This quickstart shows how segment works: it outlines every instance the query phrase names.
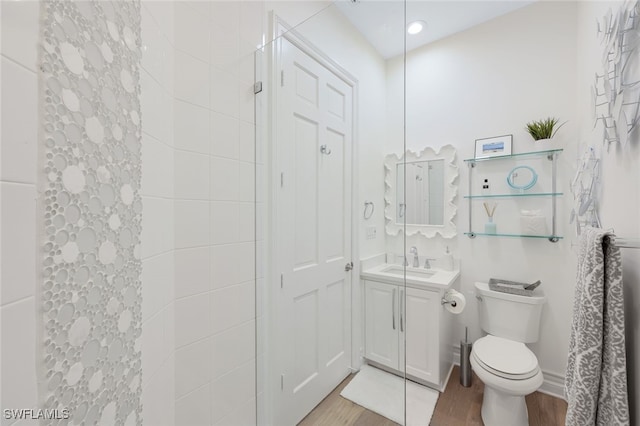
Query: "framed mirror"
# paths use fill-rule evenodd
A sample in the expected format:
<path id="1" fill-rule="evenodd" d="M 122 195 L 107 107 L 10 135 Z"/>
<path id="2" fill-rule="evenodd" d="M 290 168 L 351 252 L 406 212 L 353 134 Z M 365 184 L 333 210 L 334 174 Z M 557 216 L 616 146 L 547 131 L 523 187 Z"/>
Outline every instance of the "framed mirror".
<path id="1" fill-rule="evenodd" d="M 419 153 L 408 150 L 403 158 L 391 153 L 385 157 L 385 210 L 386 230 L 389 235 L 397 235 L 402 232 L 405 221 L 407 235 L 421 234 L 428 238 L 437 235 L 447 238 L 456 237 L 457 231 L 454 221 L 457 210 L 456 200 L 458 189 L 458 168 L 456 164 L 456 149 L 451 145 L 445 145 L 437 152 L 429 146 Z"/>

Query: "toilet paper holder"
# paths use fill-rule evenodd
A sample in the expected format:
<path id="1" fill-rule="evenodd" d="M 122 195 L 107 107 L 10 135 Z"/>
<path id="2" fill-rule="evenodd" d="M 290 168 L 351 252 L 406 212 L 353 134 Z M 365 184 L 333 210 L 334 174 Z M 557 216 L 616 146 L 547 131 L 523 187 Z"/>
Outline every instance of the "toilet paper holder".
<path id="1" fill-rule="evenodd" d="M 450 305 L 453 307 L 455 307 L 457 306 L 457 302 L 454 300 L 447 300 L 446 295 L 441 298 L 441 305 L 449 304 Z"/>

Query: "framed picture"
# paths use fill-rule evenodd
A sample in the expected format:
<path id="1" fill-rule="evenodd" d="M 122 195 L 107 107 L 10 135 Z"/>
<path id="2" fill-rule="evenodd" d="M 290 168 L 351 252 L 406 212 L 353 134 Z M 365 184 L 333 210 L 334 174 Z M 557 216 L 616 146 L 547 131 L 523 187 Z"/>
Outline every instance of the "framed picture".
<path id="1" fill-rule="evenodd" d="M 477 139 L 475 142 L 475 159 L 512 155 L 512 135 L 504 135 L 500 136 L 482 139 Z"/>

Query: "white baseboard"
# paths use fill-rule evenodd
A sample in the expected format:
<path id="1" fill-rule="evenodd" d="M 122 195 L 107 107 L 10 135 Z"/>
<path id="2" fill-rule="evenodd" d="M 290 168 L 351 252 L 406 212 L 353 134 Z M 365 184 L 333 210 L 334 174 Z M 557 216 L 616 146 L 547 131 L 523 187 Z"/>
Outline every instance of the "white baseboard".
<path id="1" fill-rule="evenodd" d="M 544 382 L 538 390 L 540 392 L 546 394 L 565 400 L 564 393 L 564 376 L 552 372 L 548 372 L 543 370 Z M 460 352 L 459 347 L 454 345 L 453 348 L 454 364 L 460 366 Z"/>

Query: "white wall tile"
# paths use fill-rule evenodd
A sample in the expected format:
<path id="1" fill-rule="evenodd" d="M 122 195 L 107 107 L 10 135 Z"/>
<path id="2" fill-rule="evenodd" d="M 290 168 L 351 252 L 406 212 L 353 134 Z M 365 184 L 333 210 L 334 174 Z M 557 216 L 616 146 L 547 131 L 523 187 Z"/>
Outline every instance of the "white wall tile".
<path id="1" fill-rule="evenodd" d="M 35 72 L 37 68 L 39 40 L 40 3 L 36 1 L 1 1 L 0 8 L 1 53 Z"/>
<path id="2" fill-rule="evenodd" d="M 236 27 L 239 25 L 240 13 L 240 1 L 219 1 L 217 2 L 212 2 L 211 7 L 211 11 L 212 25 L 227 28 Z"/>
<path id="3" fill-rule="evenodd" d="M 142 3 L 143 7 L 147 9 L 153 17 L 159 28 L 171 43 L 173 43 L 174 37 L 174 2 L 151 0 L 143 0 Z"/>
<path id="4" fill-rule="evenodd" d="M 240 252 L 238 244 L 229 244 L 227 245 L 217 245 L 210 248 L 211 259 L 210 257 L 212 289 L 218 289 L 241 283 L 238 279 L 240 266 L 244 267 L 244 261 L 246 253 Z"/>
<path id="5" fill-rule="evenodd" d="M 174 151 L 172 147 L 156 139 L 148 134 L 143 133 L 142 138 L 142 158 L 144 158 L 141 191 L 142 195 L 171 198 L 174 194 Z"/>
<path id="6" fill-rule="evenodd" d="M 245 323 L 225 331 L 213 336 L 212 341 L 212 359 L 213 373 L 212 377 L 214 380 L 222 376 L 254 358 L 255 354 L 255 321 L 249 321 Z"/>
<path id="7" fill-rule="evenodd" d="M 239 220 L 238 215 L 239 207 L 237 202 L 213 201 L 215 202 L 211 202 L 211 244 L 227 244 L 236 242 L 238 240 Z"/>
<path id="8" fill-rule="evenodd" d="M 187 4 L 183 2 L 176 2 L 174 7 L 175 19 L 175 48 L 208 63 L 210 54 L 209 49 L 210 26 L 208 20 L 208 16 L 202 16 L 198 10 L 194 9 L 192 4 Z"/>
<path id="9" fill-rule="evenodd" d="M 2 232 L 0 234 L 2 256 L 1 281 L 1 304 L 4 305 L 28 296 L 34 296 L 36 287 L 36 191 L 33 185 L 0 182 L 0 205 L 1 209 L 0 220 Z"/>
<path id="10" fill-rule="evenodd" d="M 239 203 L 239 228 L 238 241 L 243 242 L 253 241 L 256 238 L 255 225 L 256 218 L 255 213 L 255 207 L 254 203 L 248 202 L 243 203 Z"/>
<path id="11" fill-rule="evenodd" d="M 36 323 L 37 311 L 35 305 L 34 298 L 31 297 L 9 305 L 0 307 L 1 329 L 1 344 L 2 349 L 0 383 L 3 391 L 1 395 L 1 404 L 3 408 L 37 408 L 36 363 Z M 3 418 L 3 425 L 7 423 Z"/>
<path id="12" fill-rule="evenodd" d="M 213 291 L 211 294 L 211 305 L 212 333 L 215 334 L 241 324 L 254 318 L 255 309 L 254 302 L 255 298 L 253 281 Z"/>
<path id="13" fill-rule="evenodd" d="M 175 305 L 175 318 L 176 322 L 175 333 L 175 339 L 176 349 L 204 338 L 211 334 L 211 312 L 210 297 L 207 295 L 198 295 L 176 300 Z"/>
<path id="14" fill-rule="evenodd" d="M 151 135 L 157 139 L 166 143 L 169 136 L 169 126 L 168 122 L 171 116 L 167 109 L 167 102 L 168 96 L 163 90 L 159 83 L 148 73 L 144 70 L 140 70 L 140 75 L 141 93 L 140 97 L 141 107 L 143 131 Z"/>
<path id="15" fill-rule="evenodd" d="M 238 244 L 238 250 L 242 255 L 242 262 L 241 262 L 238 274 L 238 281 L 242 283 L 245 282 L 254 280 L 256 276 L 255 271 L 255 242 L 251 241 Z"/>
<path id="16" fill-rule="evenodd" d="M 38 135 L 38 90 L 37 77 L 35 73 L 1 56 L 0 68 L 2 90 L 1 95 L 1 125 L 0 179 L 26 183 L 36 183 L 36 166 Z M 7 3 L 3 2 L 3 12 Z M 4 15 L 2 19 L 4 26 Z"/>
<path id="17" fill-rule="evenodd" d="M 212 340 L 208 338 L 180 348 L 176 350 L 175 359 L 176 385 L 176 397 L 179 398 L 189 393 L 212 380 L 212 359 L 213 355 L 212 350 Z"/>
<path id="18" fill-rule="evenodd" d="M 179 298 L 199 294 L 210 290 L 210 269 L 209 265 L 210 257 L 209 247 L 200 247 L 191 249 L 181 249 L 175 251 L 175 297 Z"/>
<path id="19" fill-rule="evenodd" d="M 142 367 L 144 372 L 143 379 L 143 388 L 145 385 L 145 376 L 152 377 L 156 374 L 166 357 L 164 353 L 165 323 L 162 310 L 143 323 L 142 328 Z"/>
<path id="20" fill-rule="evenodd" d="M 175 425 L 175 414 L 174 410 L 175 396 L 174 388 L 175 388 L 174 370 L 173 366 L 174 362 L 172 357 L 164 363 L 156 374 L 148 378 L 142 393 L 143 413 L 144 424 L 159 426 L 171 426 Z M 143 374 L 143 381 L 147 376 L 146 371 Z"/>
<path id="21" fill-rule="evenodd" d="M 225 71 L 213 67 L 211 68 L 210 93 L 211 110 L 238 118 L 239 116 L 239 86 L 238 79 L 233 75 Z"/>
<path id="22" fill-rule="evenodd" d="M 239 94 L 238 95 L 238 117 L 243 121 L 250 123 L 255 123 L 255 96 L 253 90 L 253 83 L 239 82 L 238 85 Z"/>
<path id="23" fill-rule="evenodd" d="M 148 10 L 144 7 L 141 8 L 141 24 L 142 56 L 140 66 L 156 80 L 161 83 L 163 82 L 164 73 L 163 54 L 163 40 L 165 36 L 160 30 L 158 25 Z"/>
<path id="24" fill-rule="evenodd" d="M 211 3 L 213 3 L 209 1 L 193 0 L 179 0 L 179 2 L 189 7 L 194 10 L 197 14 L 199 16 L 209 24 L 210 24 L 211 20 Z"/>
<path id="25" fill-rule="evenodd" d="M 239 121 L 237 118 L 215 112 L 211 112 L 211 154 L 216 156 L 237 159 L 239 155 Z"/>
<path id="26" fill-rule="evenodd" d="M 142 291 L 143 295 L 142 300 L 142 316 L 144 322 L 157 313 L 169 303 L 172 292 L 174 272 L 174 265 L 173 250 L 159 255 L 143 260 L 142 265 Z"/>
<path id="27" fill-rule="evenodd" d="M 175 310 L 175 302 L 172 301 L 167 307 L 164 311 L 165 321 L 165 346 L 163 350 L 164 354 L 172 355 L 174 352 L 176 346 L 175 341 L 175 332 L 176 324 L 175 317 L 176 319 Z"/>
<path id="28" fill-rule="evenodd" d="M 211 398 L 214 424 L 221 424 L 220 420 L 238 409 L 254 396 L 255 388 L 255 363 L 252 361 L 244 364 L 240 367 L 212 382 L 211 387 Z"/>
<path id="29" fill-rule="evenodd" d="M 209 244 L 210 220 L 210 203 L 206 201 L 180 200 L 175 200 L 175 248 L 184 248 L 202 246 Z"/>
<path id="30" fill-rule="evenodd" d="M 209 154 L 210 150 L 210 133 L 209 116 L 210 112 L 205 108 L 178 100 L 176 100 L 174 104 L 175 121 L 174 122 L 174 144 L 176 148 L 205 154 Z"/>
<path id="31" fill-rule="evenodd" d="M 239 126 L 239 154 L 238 158 L 242 161 L 249 162 L 259 161 L 256 157 L 255 144 L 255 124 L 249 123 L 242 121 Z"/>
<path id="32" fill-rule="evenodd" d="M 175 407 L 175 424 L 186 426 L 203 426 L 211 424 L 211 418 L 212 414 L 210 400 L 210 384 L 206 384 L 187 395 L 181 398 L 176 400 Z"/>
<path id="33" fill-rule="evenodd" d="M 254 51 L 256 46 L 241 42 L 241 55 L 239 59 L 237 74 L 240 82 L 252 86 L 256 80 L 260 80 L 256 76 L 256 61 Z"/>
<path id="34" fill-rule="evenodd" d="M 261 1 L 244 1 L 240 3 L 240 22 L 239 27 L 241 30 L 240 35 L 243 42 L 245 42 L 250 50 L 241 50 L 241 54 L 252 53 L 262 43 L 263 29 L 263 24 L 265 13 L 265 3 Z"/>
<path id="35" fill-rule="evenodd" d="M 175 58 L 174 93 L 176 98 L 196 104 L 205 107 L 209 108 L 209 93 L 210 89 L 209 78 L 209 67 L 207 63 L 180 51 L 175 51 Z"/>
<path id="36" fill-rule="evenodd" d="M 178 150 L 174 153 L 175 159 L 175 197 L 178 199 L 187 199 L 192 200 L 196 199 L 203 200 L 209 199 L 209 156 L 207 155 Z"/>
<path id="37" fill-rule="evenodd" d="M 174 229 L 173 231 L 174 217 L 173 200 L 168 199 L 143 196 L 142 235 L 141 234 L 142 248 L 141 250 L 143 259 L 155 255 L 166 252 L 173 249 L 174 243 Z"/>
<path id="38" fill-rule="evenodd" d="M 239 26 L 230 26 L 226 27 L 213 25 L 211 28 L 211 41 L 210 39 L 211 51 L 210 60 L 211 64 L 218 68 L 229 72 L 234 75 L 238 73 L 239 57 Z"/>
<path id="39" fill-rule="evenodd" d="M 252 426 L 257 424 L 256 409 L 256 399 L 253 397 L 242 404 L 235 410 L 214 423 L 214 426 Z M 260 424 L 264 424 L 264 422 L 260 422 Z"/>
<path id="40" fill-rule="evenodd" d="M 239 193 L 238 193 L 240 201 L 251 202 L 255 201 L 255 164 L 243 162 L 240 162 L 239 167 L 239 177 L 238 179 Z"/>
<path id="41" fill-rule="evenodd" d="M 211 157 L 211 171 L 210 175 L 211 179 L 211 199 L 218 201 L 237 201 L 239 196 L 239 162 L 236 160 L 217 157 Z"/>

